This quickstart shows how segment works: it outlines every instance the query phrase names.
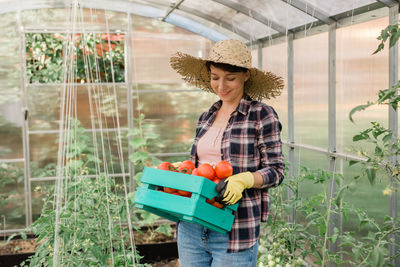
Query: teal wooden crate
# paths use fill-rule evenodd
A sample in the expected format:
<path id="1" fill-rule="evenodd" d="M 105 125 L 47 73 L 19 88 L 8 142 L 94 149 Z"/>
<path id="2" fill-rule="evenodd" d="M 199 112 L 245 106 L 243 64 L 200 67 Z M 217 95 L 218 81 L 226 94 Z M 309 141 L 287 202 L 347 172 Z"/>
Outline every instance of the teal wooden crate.
<path id="1" fill-rule="evenodd" d="M 203 177 L 174 172 L 145 167 L 141 179 L 142 184 L 138 189 L 134 200 L 136 208 L 140 208 L 175 222 L 180 221 L 195 222 L 213 230 L 223 233 L 230 232 L 234 218 L 233 212 L 237 210 L 238 204 L 227 206 L 221 209 L 217 208 L 206 202 L 206 199 L 211 199 L 218 194 L 215 190 L 216 184 L 213 182 Z M 186 197 L 167 193 L 159 190 L 158 187 L 167 187 L 192 192 L 191 197 Z"/>

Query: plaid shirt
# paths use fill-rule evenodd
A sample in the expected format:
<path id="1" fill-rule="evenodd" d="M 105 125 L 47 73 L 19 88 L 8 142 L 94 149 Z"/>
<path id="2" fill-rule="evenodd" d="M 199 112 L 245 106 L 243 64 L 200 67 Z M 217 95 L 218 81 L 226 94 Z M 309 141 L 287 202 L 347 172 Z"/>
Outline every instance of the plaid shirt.
<path id="1" fill-rule="evenodd" d="M 284 177 L 284 160 L 282 152 L 282 146 L 280 137 L 281 127 L 278 116 L 272 107 L 257 101 L 253 101 L 249 96 L 245 95 L 241 100 L 237 108 L 231 115 L 222 137 L 221 151 L 222 159 L 230 162 L 233 167 L 233 173 L 235 174 L 248 171 L 253 172 L 257 171 L 263 176 L 263 184 L 262 189 L 246 189 L 240 202 L 230 234 L 230 239 L 228 248 L 228 252 L 236 252 L 250 248 L 256 243 L 260 232 L 260 222 L 267 220 L 269 205 L 268 188 L 280 185 Z M 198 141 L 211 126 L 222 103 L 221 100 L 212 105 L 210 109 L 202 114 L 199 119 L 197 126 L 195 139 L 191 151 L 191 160 L 198 165 L 198 159 L 196 154 Z"/>

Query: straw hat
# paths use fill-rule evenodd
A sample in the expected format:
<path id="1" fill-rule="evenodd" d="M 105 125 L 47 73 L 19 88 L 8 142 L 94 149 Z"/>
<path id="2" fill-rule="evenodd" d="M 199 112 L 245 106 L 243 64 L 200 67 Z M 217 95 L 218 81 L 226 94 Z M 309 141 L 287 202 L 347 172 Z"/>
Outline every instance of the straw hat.
<path id="1" fill-rule="evenodd" d="M 212 48 L 212 49 L 207 60 L 194 57 L 190 55 L 179 52 L 172 56 L 170 60 L 171 67 L 179 73 L 187 83 L 210 92 L 214 92 L 211 87 L 210 80 L 210 73 L 206 66 L 206 62 L 209 61 L 217 63 L 223 63 L 245 68 L 250 71 L 250 76 L 249 80 L 245 82 L 244 88 L 244 92 L 254 99 L 260 100 L 264 98 L 269 99 L 278 96 L 283 88 L 283 79 L 270 72 L 265 72 L 252 67 L 252 58 L 251 53 L 247 46 L 238 40 L 229 39 L 217 42 Z"/>

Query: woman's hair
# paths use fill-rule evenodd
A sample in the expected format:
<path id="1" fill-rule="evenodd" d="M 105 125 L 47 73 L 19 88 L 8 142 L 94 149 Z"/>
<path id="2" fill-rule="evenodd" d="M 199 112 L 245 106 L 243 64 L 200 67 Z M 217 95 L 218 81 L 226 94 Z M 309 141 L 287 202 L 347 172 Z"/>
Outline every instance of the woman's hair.
<path id="1" fill-rule="evenodd" d="M 208 61 L 206 62 L 206 66 L 208 70 L 209 71 L 210 71 L 210 67 L 211 65 L 217 68 L 219 68 L 225 71 L 234 73 L 239 72 L 247 73 L 245 72 L 249 69 L 245 68 L 236 66 L 228 64 L 222 63 L 218 63 L 210 61 Z"/>

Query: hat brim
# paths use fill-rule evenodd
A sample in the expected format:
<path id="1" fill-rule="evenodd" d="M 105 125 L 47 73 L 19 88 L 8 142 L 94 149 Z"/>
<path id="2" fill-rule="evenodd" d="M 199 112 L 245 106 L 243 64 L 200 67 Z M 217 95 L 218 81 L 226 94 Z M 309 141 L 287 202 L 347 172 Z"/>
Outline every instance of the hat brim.
<path id="1" fill-rule="evenodd" d="M 180 74 L 187 83 L 194 86 L 209 92 L 214 92 L 210 83 L 210 74 L 206 65 L 207 60 L 194 57 L 188 54 L 178 52 L 170 58 L 170 63 L 171 67 Z M 254 99 L 260 100 L 273 98 L 280 95 L 284 86 L 282 78 L 270 72 L 265 72 L 255 68 L 249 68 L 250 76 L 249 80 L 245 82 L 244 89 L 245 93 Z"/>

